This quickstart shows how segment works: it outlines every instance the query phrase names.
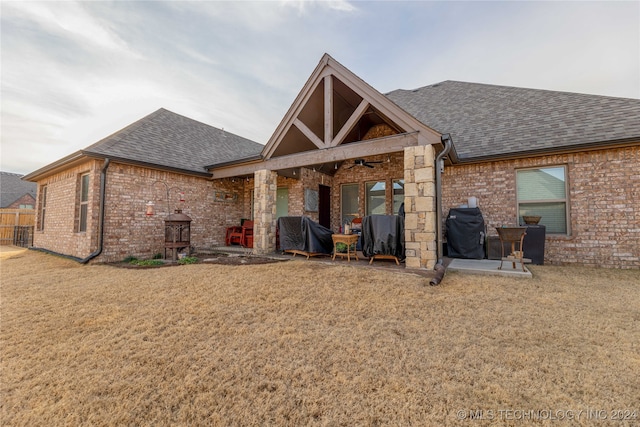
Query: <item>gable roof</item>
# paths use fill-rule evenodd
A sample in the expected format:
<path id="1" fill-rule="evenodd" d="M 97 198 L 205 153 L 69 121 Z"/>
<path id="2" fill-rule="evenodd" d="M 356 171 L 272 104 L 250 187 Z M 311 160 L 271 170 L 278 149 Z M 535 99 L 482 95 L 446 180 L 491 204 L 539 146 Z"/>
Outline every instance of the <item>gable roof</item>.
<path id="1" fill-rule="evenodd" d="M 23 175 L 6 172 L 0 172 L 0 209 L 10 205 L 21 197 L 27 194 L 31 195 L 35 200 L 37 184 L 22 180 Z"/>
<path id="2" fill-rule="evenodd" d="M 85 154 L 120 159 L 192 172 L 205 173 L 205 164 L 227 162 L 259 154 L 264 146 L 253 141 L 197 121 L 162 108 L 81 151 Z"/>
<path id="3" fill-rule="evenodd" d="M 27 175 L 25 179 L 35 181 L 48 174 L 89 157 L 94 158 L 109 158 L 113 160 L 208 177 L 212 175 L 206 171 L 205 165 L 215 162 L 229 162 L 257 155 L 262 151 L 263 145 L 162 108 L 82 150 L 78 151 Z"/>
<path id="4" fill-rule="evenodd" d="M 457 156 L 460 161 L 473 161 L 510 156 L 514 154 L 522 155 L 581 148 L 640 139 L 640 100 L 572 93 L 452 81 L 446 81 L 412 90 L 398 90 L 388 93 L 387 97 L 426 125 L 442 133 L 451 133 Z"/>
<path id="5" fill-rule="evenodd" d="M 343 144 L 347 134 L 367 112 L 373 110 L 397 127 L 400 133 L 423 131 L 426 139 L 433 143 L 440 143 L 439 135 L 423 123 L 409 115 L 379 92 L 329 55 L 325 53 L 301 90 L 262 151 L 262 157 L 267 159 L 277 155 L 277 149 L 292 128 L 297 128 L 302 140 L 309 140 L 305 147 L 299 147 L 300 152 L 310 149 L 327 149 Z M 316 117 L 320 119 L 320 135 L 313 131 L 307 119 L 306 124 L 302 114 L 308 105 L 316 110 Z M 338 98 L 342 98 L 343 111 L 337 111 Z M 350 96 L 337 94 L 339 85 Z M 336 116 L 346 112 L 343 122 L 339 122 Z M 313 100 L 320 91 L 319 99 Z M 345 98 L 351 98 L 348 102 Z"/>

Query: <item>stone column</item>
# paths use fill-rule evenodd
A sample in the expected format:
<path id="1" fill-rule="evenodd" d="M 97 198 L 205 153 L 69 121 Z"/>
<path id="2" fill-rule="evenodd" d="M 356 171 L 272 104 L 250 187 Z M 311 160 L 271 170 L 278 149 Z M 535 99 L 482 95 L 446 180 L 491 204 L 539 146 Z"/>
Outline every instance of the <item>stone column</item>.
<path id="1" fill-rule="evenodd" d="M 436 220 L 434 150 L 432 145 L 421 145 L 404 148 L 405 215 L 406 268 L 420 268 L 433 269 L 437 260 L 436 241 Z"/>
<path id="2" fill-rule="evenodd" d="M 277 186 L 277 172 L 268 170 L 259 170 L 254 173 L 254 231 L 253 254 L 265 254 L 274 252 L 276 249 L 276 208 Z"/>

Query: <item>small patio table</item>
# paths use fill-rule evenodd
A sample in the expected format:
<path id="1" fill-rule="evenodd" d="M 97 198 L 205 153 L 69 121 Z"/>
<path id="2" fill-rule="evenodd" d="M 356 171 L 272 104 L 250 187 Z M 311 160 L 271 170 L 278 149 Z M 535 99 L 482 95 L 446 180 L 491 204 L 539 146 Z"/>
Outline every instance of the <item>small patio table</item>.
<path id="1" fill-rule="evenodd" d="M 355 234 L 333 234 L 332 238 L 334 246 L 332 260 L 335 260 L 336 255 L 343 257 L 347 257 L 348 262 L 350 262 L 350 257 L 352 253 L 357 261 L 359 260 L 355 246 L 358 240 L 359 235 Z M 346 244 L 347 248 L 347 253 L 339 253 L 336 249 L 337 243 L 342 243 Z M 354 247 L 353 251 L 351 248 L 352 244 Z"/>

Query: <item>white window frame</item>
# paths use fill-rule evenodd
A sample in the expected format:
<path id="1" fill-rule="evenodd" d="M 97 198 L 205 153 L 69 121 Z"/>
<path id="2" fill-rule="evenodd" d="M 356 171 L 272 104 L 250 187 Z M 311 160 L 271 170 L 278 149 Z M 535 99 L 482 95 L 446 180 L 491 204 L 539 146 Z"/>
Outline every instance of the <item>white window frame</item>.
<path id="1" fill-rule="evenodd" d="M 392 208 L 392 213 L 394 214 L 398 214 L 399 212 L 400 207 L 404 201 L 404 196 L 405 192 L 404 185 L 404 181 L 403 177 L 398 179 L 393 179 L 392 182 L 391 186 Z M 398 206 L 398 210 L 396 210 L 395 201 L 395 184 L 398 182 L 402 183 L 402 199 L 403 199 Z"/>
<path id="2" fill-rule="evenodd" d="M 45 184 L 40 186 L 40 192 L 38 200 L 38 218 L 37 231 L 44 231 L 45 227 L 45 219 L 47 198 L 48 186 Z"/>
<path id="3" fill-rule="evenodd" d="M 559 236 L 567 236 L 571 235 L 570 207 L 569 190 L 569 184 L 568 169 L 567 165 L 561 164 L 557 164 L 553 165 L 541 165 L 536 167 L 520 168 L 515 170 L 516 209 L 516 224 L 520 223 L 520 204 L 553 203 L 565 203 L 565 216 L 566 232 L 551 232 L 547 230 L 547 234 L 551 234 Z M 522 198 L 518 192 L 518 172 L 530 170 L 553 169 L 558 169 L 562 168 L 564 176 L 564 198 L 542 199 L 533 200 Z M 542 219 L 541 224 L 544 224 L 544 219 Z"/>
<path id="4" fill-rule="evenodd" d="M 76 233 L 83 233 L 87 231 L 88 226 L 89 204 L 90 181 L 90 177 L 89 173 L 84 173 L 79 175 L 78 188 L 78 202 L 76 228 Z M 83 195 L 85 194 L 84 187 L 86 181 L 86 200 L 83 199 Z"/>
<path id="5" fill-rule="evenodd" d="M 381 182 L 384 186 L 384 211 L 383 215 L 387 213 L 387 188 L 388 186 L 386 180 L 374 180 L 365 182 L 365 189 L 364 187 L 365 195 L 365 216 L 372 215 L 372 214 L 369 210 L 370 206 L 369 197 L 369 192 L 368 185 L 371 184 L 375 185 Z"/>
<path id="6" fill-rule="evenodd" d="M 352 182 L 350 183 L 344 183 L 340 185 L 340 226 L 342 226 L 342 223 L 347 220 L 346 217 L 349 216 L 349 223 L 354 217 L 353 213 L 346 214 L 343 209 L 344 207 L 344 202 L 343 198 L 344 194 L 343 192 L 345 186 L 356 186 L 357 192 L 356 204 L 358 211 L 358 216 L 360 209 L 360 183 L 356 182 Z"/>

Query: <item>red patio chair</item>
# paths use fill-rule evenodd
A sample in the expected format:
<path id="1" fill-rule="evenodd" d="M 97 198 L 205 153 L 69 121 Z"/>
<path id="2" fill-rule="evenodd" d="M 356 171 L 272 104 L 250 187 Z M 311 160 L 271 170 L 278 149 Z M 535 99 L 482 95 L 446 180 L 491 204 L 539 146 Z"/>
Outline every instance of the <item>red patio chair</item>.
<path id="1" fill-rule="evenodd" d="M 247 248 L 253 248 L 253 231 L 254 221 L 250 220 L 245 220 L 241 228 L 241 234 L 240 245 Z"/>
<path id="2" fill-rule="evenodd" d="M 225 240 L 226 246 L 230 246 L 232 244 L 241 244 L 242 240 L 242 227 L 238 226 L 231 226 L 233 227 L 228 227 L 226 230 L 226 236 Z"/>

